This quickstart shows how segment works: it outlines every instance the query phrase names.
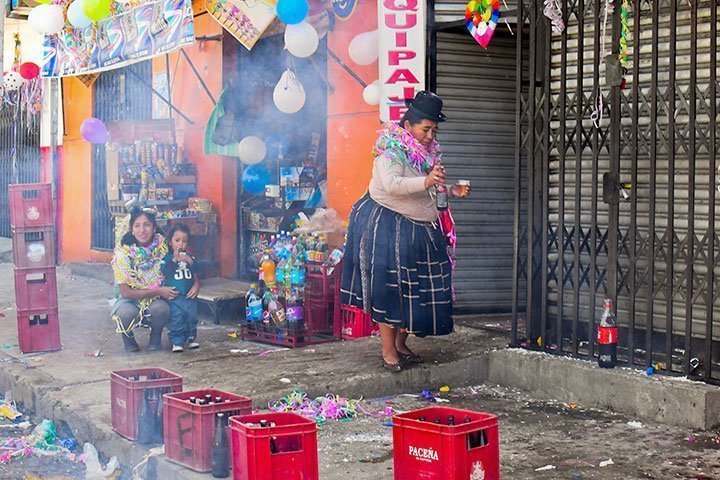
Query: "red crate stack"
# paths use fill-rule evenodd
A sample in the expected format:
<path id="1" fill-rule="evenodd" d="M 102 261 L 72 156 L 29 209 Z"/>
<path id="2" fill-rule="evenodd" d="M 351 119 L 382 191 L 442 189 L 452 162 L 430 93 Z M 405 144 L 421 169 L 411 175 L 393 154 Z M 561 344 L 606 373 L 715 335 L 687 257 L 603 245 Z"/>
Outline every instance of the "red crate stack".
<path id="1" fill-rule="evenodd" d="M 138 413 L 143 402 L 146 389 L 158 389 L 160 394 L 171 393 L 182 391 L 183 377 L 162 368 L 139 368 L 141 369 L 120 370 L 111 372 L 111 406 L 112 428 L 120 435 L 133 441 L 137 439 L 137 427 Z"/>
<path id="2" fill-rule="evenodd" d="M 379 327 L 377 323 L 373 322 L 370 314 L 365 312 L 361 309 L 353 306 L 342 304 L 339 310 L 339 318 L 337 318 L 336 323 L 340 328 L 340 335 L 343 340 L 350 340 L 369 336 L 379 331 Z"/>
<path id="3" fill-rule="evenodd" d="M 230 417 L 233 480 L 271 480 L 275 479 L 292 480 L 317 480 L 319 477 L 316 422 L 293 413 L 265 413 Z M 270 425 L 264 427 L 259 424 L 264 420 Z"/>
<path id="4" fill-rule="evenodd" d="M 499 480 L 499 451 L 498 420 L 496 416 L 491 414 L 446 407 L 430 407 L 393 416 L 394 480 L 453 480 L 481 478 L 487 480 Z"/>
<path id="5" fill-rule="evenodd" d="M 14 263 L 15 267 L 15 286 L 17 313 L 19 346 L 22 353 L 61 350 L 58 311 L 58 302 L 56 272 L 55 232 L 53 211 L 52 188 L 50 184 L 18 184 L 9 186 L 9 191 Z"/>
<path id="6" fill-rule="evenodd" d="M 163 420 L 165 451 L 165 455 L 168 460 L 199 472 L 210 472 L 212 468 L 212 446 L 215 429 L 215 417 L 217 413 L 224 413 L 228 416 L 249 414 L 252 409 L 252 403 L 250 398 L 230 393 L 212 389 L 201 390 L 167 394 L 163 396 Z M 191 403 L 190 398 L 202 399 L 209 395 L 213 400 L 217 397 L 221 397 L 221 402 L 202 405 L 195 403 Z"/>

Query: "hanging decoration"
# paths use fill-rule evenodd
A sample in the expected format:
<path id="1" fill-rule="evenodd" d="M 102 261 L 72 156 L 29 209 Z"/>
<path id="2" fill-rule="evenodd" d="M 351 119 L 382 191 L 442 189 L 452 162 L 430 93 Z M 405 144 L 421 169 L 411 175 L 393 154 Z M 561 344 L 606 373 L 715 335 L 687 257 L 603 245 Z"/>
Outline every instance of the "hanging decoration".
<path id="1" fill-rule="evenodd" d="M 621 35 L 619 41 L 619 52 L 618 57 L 624 73 L 626 72 L 628 67 L 628 57 L 627 53 L 628 45 L 628 40 L 630 36 L 630 32 L 628 22 L 628 9 L 629 5 L 627 0 L 623 0 L 621 7 Z"/>
<path id="2" fill-rule="evenodd" d="M 109 133 L 103 121 L 94 117 L 90 117 L 82 122 L 80 130 L 82 137 L 88 142 L 94 144 L 105 144 L 109 138 Z"/>
<path id="3" fill-rule="evenodd" d="M 276 7 L 277 17 L 283 22 L 288 25 L 297 24 L 303 21 L 307 17 L 309 10 L 309 5 L 307 0 L 278 0 Z"/>
<path id="4" fill-rule="evenodd" d="M 251 50 L 276 17 L 275 3 L 268 0 L 260 0 L 248 2 L 241 0 L 205 0 L 206 9 L 212 18 L 217 22 L 247 49 Z"/>
<path id="5" fill-rule="evenodd" d="M 195 42 L 193 16 L 190 0 L 145 0 L 137 6 L 137 2 L 123 3 L 116 8 L 110 6 L 110 0 L 75 0 L 67 6 L 68 21 L 73 28 L 64 28 L 56 35 L 45 35 L 42 76 L 50 78 L 81 75 L 116 69 L 172 51 Z M 87 24 L 92 19 L 95 23 Z"/>
<path id="6" fill-rule="evenodd" d="M 4 73 L 3 80 L 3 86 L 5 90 L 13 92 L 19 90 L 23 84 L 24 80 L 20 74 L 14 71 L 9 71 Z"/>
<path id="7" fill-rule="evenodd" d="M 28 25 L 35 31 L 41 34 L 53 35 L 59 33 L 65 25 L 65 21 L 62 7 L 58 5 L 46 5 L 42 4 L 33 8 L 28 15 Z"/>
<path id="8" fill-rule="evenodd" d="M 500 15 L 500 7 L 499 0 L 470 0 L 466 7 L 465 22 L 468 30 L 472 36 L 483 48 L 487 47 L 495 31 Z"/>
<path id="9" fill-rule="evenodd" d="M 259 163 L 247 167 L 243 169 L 242 178 L 242 185 L 246 191 L 254 195 L 258 195 L 265 192 L 265 186 L 271 183 L 271 174 L 268 168 L 265 164 Z"/>
<path id="10" fill-rule="evenodd" d="M 379 33 L 377 29 L 375 30 L 362 33 L 354 37 L 351 41 L 348 47 L 348 53 L 351 60 L 358 65 L 364 66 L 372 64 L 378 60 L 379 52 Z"/>
<path id="11" fill-rule="evenodd" d="M 379 80 L 376 80 L 365 87 L 363 91 L 363 100 L 369 105 L 378 105 L 380 100 L 380 95 Z"/>
<path id="12" fill-rule="evenodd" d="M 42 83 L 39 77 L 39 67 L 33 62 L 22 63 L 22 44 L 19 33 L 14 33 L 14 57 L 12 69 L 3 73 L 3 89 L 0 99 L 3 108 L 14 108 L 16 116 L 25 115 L 25 124 L 30 130 L 38 127 L 36 120 L 42 108 Z M 18 122 L 14 122 L 14 128 L 17 127 Z"/>
<path id="13" fill-rule="evenodd" d="M 283 74 L 275 87 L 273 94 L 273 100 L 277 108 L 282 112 L 288 114 L 293 114 L 299 111 L 305 105 L 306 95 L 303 86 L 294 71 L 289 68 Z"/>
<path id="14" fill-rule="evenodd" d="M 40 67 L 36 64 L 32 62 L 25 62 L 19 66 L 18 72 L 23 79 L 30 80 L 37 78 L 40 74 Z"/>
<path id="15" fill-rule="evenodd" d="M 314 54 L 318 47 L 319 43 L 319 37 L 317 32 L 313 26 L 304 21 L 294 25 L 287 25 L 284 35 L 285 47 L 293 56 L 300 58 L 306 58 Z"/>
<path id="16" fill-rule="evenodd" d="M 547 18 L 551 20 L 552 31 L 557 34 L 561 34 L 565 29 L 560 2 L 560 0 L 545 0 L 543 13 Z"/>
<path id="17" fill-rule="evenodd" d="M 244 164 L 250 166 L 261 162 L 266 156 L 267 151 L 264 141 L 256 136 L 247 136 L 240 141 L 238 145 L 237 152 L 239 160 Z"/>
<path id="18" fill-rule="evenodd" d="M 605 43 L 608 20 L 608 16 L 612 17 L 614 10 L 613 0 L 605 0 L 605 3 L 603 19 L 601 30 L 601 43 L 600 54 L 601 62 L 600 67 L 605 61 L 605 59 L 608 54 Z M 601 86 L 599 83 L 595 94 L 594 109 L 591 115 L 591 119 L 597 129 L 600 129 L 602 123 L 604 111 L 604 94 Z"/>

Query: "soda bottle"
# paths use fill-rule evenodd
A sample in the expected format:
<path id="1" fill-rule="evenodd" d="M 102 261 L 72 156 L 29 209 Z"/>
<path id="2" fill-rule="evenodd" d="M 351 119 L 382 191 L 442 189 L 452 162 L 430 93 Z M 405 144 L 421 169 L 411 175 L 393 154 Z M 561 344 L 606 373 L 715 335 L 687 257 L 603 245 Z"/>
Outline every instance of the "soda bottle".
<path id="1" fill-rule="evenodd" d="M 447 210 L 449 206 L 449 202 L 448 193 L 447 187 L 443 185 L 435 185 L 436 195 L 436 207 L 438 211 Z"/>
<path id="2" fill-rule="evenodd" d="M 262 259 L 260 268 L 262 272 L 262 277 L 264 281 L 267 288 L 274 288 L 276 281 L 276 265 L 270 254 L 269 248 L 264 255 Z"/>
<path id="3" fill-rule="evenodd" d="M 155 420 L 150 403 L 150 389 L 143 389 L 143 397 L 137 417 L 137 442 L 140 444 L 147 445 L 153 443 L 155 427 Z"/>
<path id="4" fill-rule="evenodd" d="M 225 423 L 225 417 L 224 413 L 218 413 L 216 417 L 215 426 L 215 432 L 212 447 L 212 476 L 215 478 L 227 478 L 229 475 L 229 450 L 227 433 Z"/>
<path id="5" fill-rule="evenodd" d="M 299 292 L 303 291 L 305 283 L 306 277 L 306 273 L 304 261 L 301 257 L 297 257 L 296 261 L 294 262 L 293 267 L 291 273 L 291 287 L 295 289 Z"/>
<path id="6" fill-rule="evenodd" d="M 255 293 L 255 285 L 253 284 L 250 289 L 245 299 L 246 309 L 246 321 L 250 323 L 254 323 L 262 321 L 262 301 Z"/>
<path id="7" fill-rule="evenodd" d="M 605 305 L 603 313 L 598 325 L 598 340 L 599 348 L 598 365 L 602 368 L 615 368 L 617 361 L 617 344 L 618 334 L 616 320 L 613 311 L 612 299 L 605 299 Z"/>
<path id="8" fill-rule="evenodd" d="M 156 394 L 156 399 L 154 415 L 154 443 L 162 444 L 164 442 L 163 419 L 163 404 L 162 396 L 165 389 L 155 388 Z"/>
<path id="9" fill-rule="evenodd" d="M 302 327 L 304 312 L 304 307 L 302 299 L 299 297 L 296 289 L 292 289 L 290 295 L 287 299 L 286 316 L 290 328 L 299 329 Z"/>
<path id="10" fill-rule="evenodd" d="M 285 309 L 279 301 L 275 300 L 274 296 L 271 296 L 268 302 L 268 311 L 272 319 L 276 325 L 280 326 L 284 325 L 286 320 L 286 316 Z"/>
<path id="11" fill-rule="evenodd" d="M 344 255 L 343 250 L 339 249 L 340 248 L 335 248 L 330 254 L 324 264 L 329 267 L 327 270 L 328 275 L 332 274 L 336 265 L 342 260 Z"/>

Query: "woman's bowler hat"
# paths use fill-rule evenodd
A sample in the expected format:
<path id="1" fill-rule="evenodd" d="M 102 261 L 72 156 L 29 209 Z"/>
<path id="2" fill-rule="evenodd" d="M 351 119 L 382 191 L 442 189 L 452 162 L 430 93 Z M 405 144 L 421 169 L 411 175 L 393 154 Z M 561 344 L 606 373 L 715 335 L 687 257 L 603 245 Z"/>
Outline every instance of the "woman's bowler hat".
<path id="1" fill-rule="evenodd" d="M 415 99 L 406 99 L 404 103 L 409 107 L 409 111 L 412 111 L 422 117 L 437 122 L 443 122 L 446 120 L 446 116 L 441 112 L 443 104 L 442 99 L 434 93 L 429 91 L 421 91 L 416 94 Z"/>

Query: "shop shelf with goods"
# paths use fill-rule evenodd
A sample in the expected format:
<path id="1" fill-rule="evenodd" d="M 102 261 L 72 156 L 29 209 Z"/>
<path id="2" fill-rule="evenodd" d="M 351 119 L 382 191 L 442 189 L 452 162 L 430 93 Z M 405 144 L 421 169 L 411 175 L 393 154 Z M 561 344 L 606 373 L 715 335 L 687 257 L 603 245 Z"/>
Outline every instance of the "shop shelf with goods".
<path id="1" fill-rule="evenodd" d="M 199 259 L 198 268 L 200 275 L 205 278 L 217 275 L 218 269 L 215 253 L 217 234 L 217 217 L 209 200 L 196 197 L 196 166 L 188 160 L 182 147 L 176 144 L 174 125 L 171 120 L 149 120 L 136 122 L 113 122 L 108 125 L 111 139 L 106 148 L 106 170 L 108 203 L 115 220 L 115 237 L 116 243 L 126 230 L 129 207 L 135 205 L 152 208 L 157 212 L 158 225 L 164 230 L 177 221 L 189 226 L 191 235 L 190 250 Z"/>

